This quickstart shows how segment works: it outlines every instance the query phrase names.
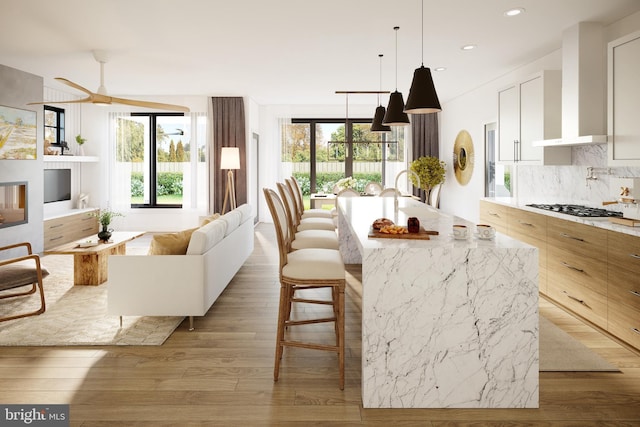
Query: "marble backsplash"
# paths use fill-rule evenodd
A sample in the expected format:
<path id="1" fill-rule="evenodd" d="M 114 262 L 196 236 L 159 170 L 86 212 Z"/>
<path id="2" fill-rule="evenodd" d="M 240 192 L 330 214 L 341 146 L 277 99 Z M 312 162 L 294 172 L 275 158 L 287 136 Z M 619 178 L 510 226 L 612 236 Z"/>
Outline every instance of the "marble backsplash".
<path id="1" fill-rule="evenodd" d="M 594 207 L 603 207 L 601 202 L 615 200 L 620 194 L 614 189 L 610 189 L 611 177 L 640 177 L 640 167 L 607 167 L 607 144 L 588 145 L 572 147 L 572 166 L 537 166 L 519 165 L 515 166 L 516 182 L 516 191 L 519 203 L 566 203 L 579 204 Z M 605 207 L 611 210 L 622 210 L 621 205 L 614 204 Z M 587 179 L 589 168 L 593 168 L 594 179 Z"/>

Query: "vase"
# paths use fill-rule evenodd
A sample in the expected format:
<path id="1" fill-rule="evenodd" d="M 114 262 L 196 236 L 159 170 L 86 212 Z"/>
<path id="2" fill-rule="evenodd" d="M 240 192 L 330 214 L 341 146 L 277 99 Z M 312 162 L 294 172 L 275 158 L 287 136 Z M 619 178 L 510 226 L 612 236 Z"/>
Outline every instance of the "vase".
<path id="1" fill-rule="evenodd" d="M 113 229 L 107 229 L 108 225 L 104 225 L 102 226 L 102 230 L 98 233 L 98 237 L 100 241 L 104 242 L 108 242 L 112 235 Z"/>
<path id="2" fill-rule="evenodd" d="M 84 155 L 84 150 L 82 145 L 79 145 L 78 148 L 78 156 L 84 156 L 85 154 Z"/>

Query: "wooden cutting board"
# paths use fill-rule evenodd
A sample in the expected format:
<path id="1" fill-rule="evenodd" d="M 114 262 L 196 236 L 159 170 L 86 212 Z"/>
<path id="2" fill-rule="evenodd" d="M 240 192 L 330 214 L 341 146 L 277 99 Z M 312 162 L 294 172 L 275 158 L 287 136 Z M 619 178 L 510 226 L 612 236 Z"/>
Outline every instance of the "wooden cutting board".
<path id="1" fill-rule="evenodd" d="M 427 240 L 430 240 L 430 235 L 437 235 L 440 233 L 438 231 L 426 230 L 421 226 L 419 233 L 392 234 L 381 233 L 371 227 L 368 234 L 368 238 L 379 238 L 402 239 Z M 408 227 L 404 227 L 405 229 Z"/>

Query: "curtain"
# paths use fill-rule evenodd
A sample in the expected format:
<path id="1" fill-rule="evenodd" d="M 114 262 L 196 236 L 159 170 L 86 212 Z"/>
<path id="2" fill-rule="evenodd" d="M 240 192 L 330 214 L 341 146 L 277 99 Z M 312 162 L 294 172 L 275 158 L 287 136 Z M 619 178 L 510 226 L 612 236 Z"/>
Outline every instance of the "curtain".
<path id="1" fill-rule="evenodd" d="M 411 129 L 412 141 L 411 145 L 412 153 L 411 159 L 414 160 L 418 158 L 427 156 L 439 158 L 439 140 L 438 117 L 437 113 L 429 114 L 415 114 L 411 115 Z M 423 194 L 422 190 L 414 188 L 413 194 L 420 197 L 424 201 L 428 195 Z"/>
<path id="2" fill-rule="evenodd" d="M 209 170 L 209 212 L 222 212 L 224 197 L 226 186 L 226 178 L 227 170 L 220 170 L 220 152 L 222 147 L 238 147 L 240 155 L 240 169 L 234 171 L 235 176 L 236 198 L 238 207 L 247 202 L 246 143 L 244 104 L 242 97 L 212 97 L 211 110 L 212 139 L 210 149 L 212 161 Z"/>

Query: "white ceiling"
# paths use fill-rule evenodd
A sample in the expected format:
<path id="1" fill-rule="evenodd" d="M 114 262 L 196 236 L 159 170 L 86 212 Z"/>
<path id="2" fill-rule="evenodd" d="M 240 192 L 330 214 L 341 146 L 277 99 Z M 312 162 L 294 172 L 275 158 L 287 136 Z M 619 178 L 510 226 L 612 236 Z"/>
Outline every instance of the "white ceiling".
<path id="1" fill-rule="evenodd" d="M 105 70 L 105 85 L 111 96 L 160 95 L 249 96 L 260 104 L 340 104 L 344 98 L 335 94 L 335 90 L 379 90 L 379 53 L 383 53 L 382 90 L 395 90 L 396 59 L 394 26 L 398 26 L 397 88 L 407 96 L 413 72 L 421 63 L 421 0 L 324 0 L 311 2 L 302 0 L 53 0 L 0 0 L 3 36 L 0 40 L 0 63 L 44 77 L 46 86 L 74 91 L 54 81 L 53 77 L 65 77 L 95 92 L 99 85 L 99 66 L 90 52 L 95 49 L 105 50 L 109 57 Z M 432 68 L 444 66 L 446 71 L 433 74 L 440 101 L 444 102 L 560 48 L 563 30 L 580 21 L 598 21 L 607 25 L 640 10 L 639 0 L 424 0 L 424 65 Z M 527 9 L 523 15 L 512 18 L 503 17 L 504 10 L 518 6 Z M 476 51 L 464 52 L 459 47 L 470 43 L 478 45 Z M 361 98 L 350 102 L 375 104 L 376 100 Z"/>

